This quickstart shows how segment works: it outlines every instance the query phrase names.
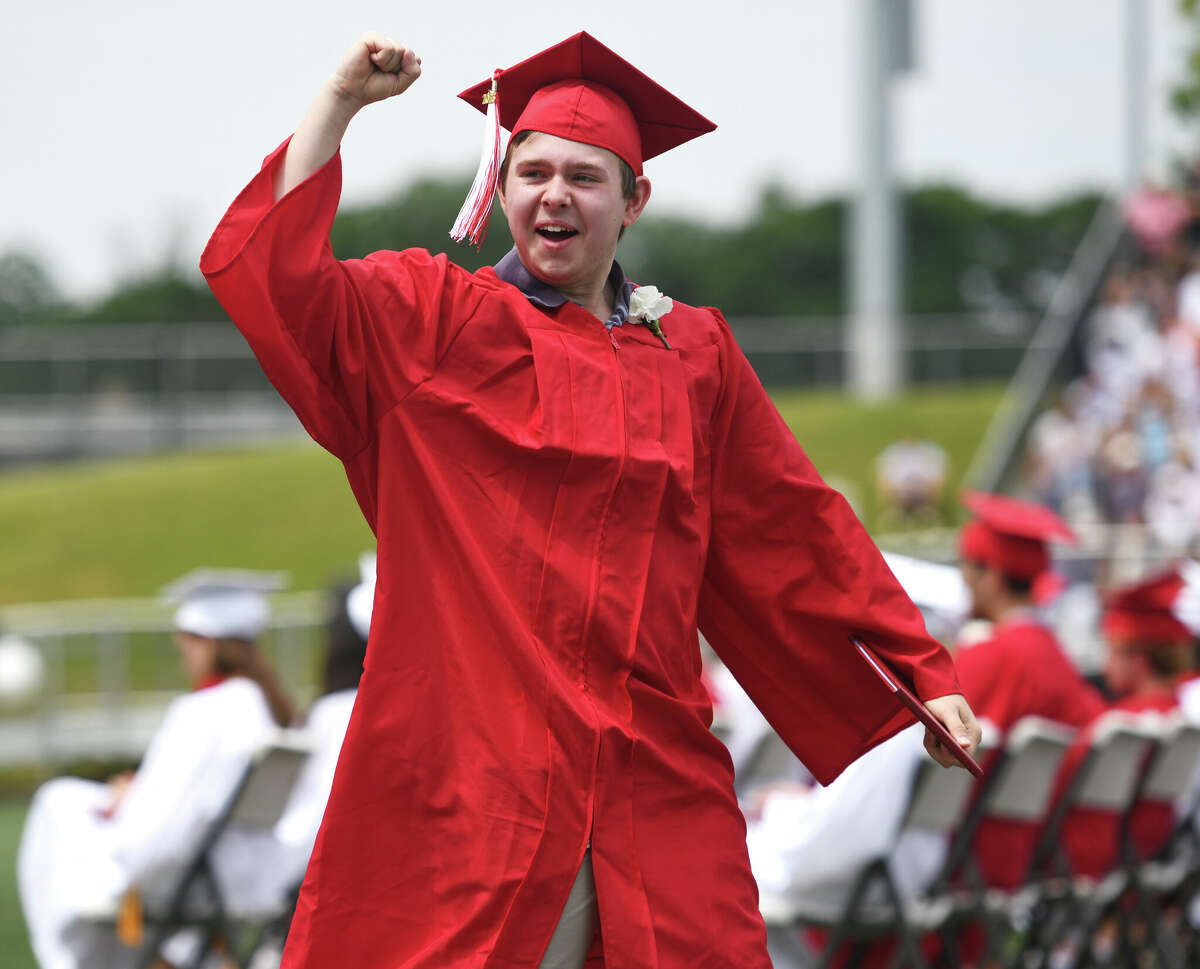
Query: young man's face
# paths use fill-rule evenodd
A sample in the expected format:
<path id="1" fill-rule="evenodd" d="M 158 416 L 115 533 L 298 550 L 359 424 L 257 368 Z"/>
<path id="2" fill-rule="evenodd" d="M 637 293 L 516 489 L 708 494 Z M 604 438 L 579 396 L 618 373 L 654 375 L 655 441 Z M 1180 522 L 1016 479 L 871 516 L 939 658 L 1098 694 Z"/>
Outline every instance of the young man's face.
<path id="1" fill-rule="evenodd" d="M 515 147 L 499 197 L 522 262 L 534 275 L 571 296 L 602 285 L 610 270 L 621 228 L 637 220 L 649 195 L 649 181 L 640 177 L 632 199 L 625 199 L 622 189 L 618 157 L 608 150 L 537 132 Z"/>

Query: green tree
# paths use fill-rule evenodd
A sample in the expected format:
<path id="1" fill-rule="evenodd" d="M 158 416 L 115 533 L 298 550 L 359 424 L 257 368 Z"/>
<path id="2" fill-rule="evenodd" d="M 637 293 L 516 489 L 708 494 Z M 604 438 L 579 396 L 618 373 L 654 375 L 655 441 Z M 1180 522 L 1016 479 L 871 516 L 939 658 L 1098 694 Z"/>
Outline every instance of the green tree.
<path id="1" fill-rule="evenodd" d="M 28 252 L 11 250 L 0 254 L 0 326 L 12 324 L 36 323 L 62 309 L 61 297 L 49 273 L 40 261 Z"/>
<path id="2" fill-rule="evenodd" d="M 681 215 L 646 216 L 625 235 L 617 254 L 631 277 L 695 304 L 719 306 L 731 316 L 776 316 L 795 321 L 843 315 L 846 310 L 844 270 L 846 202 L 837 197 L 800 200 L 777 186 L 766 186 L 750 216 L 740 224 L 716 225 Z M 987 282 L 987 306 L 1041 310 L 1032 280 L 1064 270 L 1099 200 L 1097 195 L 1080 194 L 1040 208 L 995 204 L 952 185 L 930 185 L 907 191 L 903 200 L 905 309 L 918 313 L 958 312 L 979 307 L 965 281 L 982 278 Z M 343 206 L 334 222 L 330 238 L 336 256 L 353 259 L 381 249 L 417 247 L 443 253 L 469 270 L 496 263 L 511 246 L 511 236 L 497 207 L 482 251 L 454 244 L 447 235 L 469 180 L 464 176 L 420 179 L 378 203 Z M 174 259 L 159 270 L 124 283 L 93 305 L 58 308 L 59 318 L 101 322 L 183 322 L 227 319 L 196 271 L 174 268 L 190 260 Z M 22 282 L 11 286 L 13 308 L 0 322 L 31 319 L 32 308 L 53 306 L 54 294 L 39 266 L 13 262 L 10 273 Z"/>
<path id="3" fill-rule="evenodd" d="M 102 323 L 177 323 L 223 321 L 229 319 L 198 273 L 193 278 L 174 268 L 163 268 L 153 273 L 136 278 L 121 285 L 97 303 L 77 309 L 72 318 L 76 321 Z"/>

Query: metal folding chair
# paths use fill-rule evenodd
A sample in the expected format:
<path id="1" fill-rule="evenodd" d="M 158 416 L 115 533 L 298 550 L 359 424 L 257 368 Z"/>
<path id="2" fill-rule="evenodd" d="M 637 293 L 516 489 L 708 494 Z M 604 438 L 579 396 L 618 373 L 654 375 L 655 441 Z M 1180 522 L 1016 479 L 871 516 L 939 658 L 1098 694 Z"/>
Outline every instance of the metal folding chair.
<path id="1" fill-rule="evenodd" d="M 816 927 L 828 930 L 828 937 L 816 964 L 820 969 L 829 966 L 842 945 L 849 945 L 855 954 L 879 939 L 894 938 L 897 946 L 890 966 L 928 969 L 928 963 L 921 950 L 921 936 L 938 928 L 953 911 L 953 897 L 942 891 L 929 891 L 912 898 L 904 898 L 894 876 L 890 852 L 867 863 L 856 874 L 845 903 L 837 908 L 800 900 L 781 912 L 765 912 L 768 921 L 798 929 Z M 907 832 L 921 832 L 950 840 L 962 826 L 971 804 L 976 779 L 962 769 L 944 769 L 927 758 L 918 765 L 908 792 L 908 801 L 894 845 Z M 981 756 L 995 747 L 996 731 L 986 730 Z"/>
<path id="2" fill-rule="evenodd" d="M 1049 815 L 1058 771 L 1075 734 L 1072 729 L 1041 717 L 1027 716 L 1011 726 L 995 763 L 988 766 L 978 803 L 955 840 L 955 847 L 944 872 L 945 885 L 955 889 L 955 915 L 942 927 L 943 946 L 953 962 L 957 958 L 960 934 L 965 925 L 976 924 L 982 928 L 986 947 L 983 961 L 1000 959 L 1008 936 L 1038 901 L 1038 886 L 1027 882 L 1015 890 L 1003 890 L 987 884 L 974 853 L 981 825 L 988 819 L 1040 826 Z"/>
<path id="3" fill-rule="evenodd" d="M 1036 905 L 1032 908 L 1022 952 L 1024 962 L 1046 965 L 1053 955 L 1057 962 L 1072 960 L 1075 965 L 1112 959 L 1114 965 L 1133 965 L 1134 954 L 1128 912 L 1119 902 L 1130 887 L 1130 868 L 1119 859 L 1120 843 L 1108 846 L 1119 862 L 1099 878 L 1085 876 L 1073 871 L 1063 844 L 1063 834 L 1073 808 L 1104 812 L 1122 820 L 1133 808 L 1149 756 L 1161 739 L 1161 732 L 1152 721 L 1119 710 L 1102 715 L 1089 731 L 1089 746 L 1082 762 L 1059 800 L 1041 834 L 1031 870 L 1031 883 L 1037 887 Z M 1117 933 L 1109 956 L 1101 953 L 1091 944 L 1096 928 L 1107 913 L 1117 916 Z"/>
<path id="4" fill-rule="evenodd" d="M 309 747 L 298 738 L 282 736 L 259 752 L 248 765 L 226 806 L 211 824 L 192 858 L 182 871 L 162 906 L 145 914 L 145 920 L 151 929 L 139 954 L 138 966 L 147 969 L 154 963 L 167 939 L 177 932 L 186 929 L 199 931 L 201 939 L 189 969 L 198 969 L 219 940 L 239 967 L 246 967 L 262 931 L 253 933 L 252 945 L 246 946 L 240 937 L 256 927 L 239 924 L 240 920 L 230 912 L 220 887 L 214 862 L 215 852 L 221 840 L 234 830 L 270 832 L 280 819 L 298 775 L 309 754 Z"/>
<path id="5" fill-rule="evenodd" d="M 1131 810 L 1122 829 L 1122 857 L 1129 868 L 1133 909 L 1141 923 L 1139 950 L 1143 958 L 1165 967 L 1184 967 L 1198 964 L 1195 942 L 1187 922 L 1187 908 L 1200 885 L 1200 849 L 1194 820 L 1195 798 L 1190 796 L 1195 790 L 1200 763 L 1200 728 L 1176 713 L 1162 719 L 1160 742 L 1145 773 L 1134 805 L 1155 804 L 1176 809 L 1175 824 L 1170 839 L 1148 858 L 1141 857 L 1135 845 L 1131 821 L 1135 814 Z"/>

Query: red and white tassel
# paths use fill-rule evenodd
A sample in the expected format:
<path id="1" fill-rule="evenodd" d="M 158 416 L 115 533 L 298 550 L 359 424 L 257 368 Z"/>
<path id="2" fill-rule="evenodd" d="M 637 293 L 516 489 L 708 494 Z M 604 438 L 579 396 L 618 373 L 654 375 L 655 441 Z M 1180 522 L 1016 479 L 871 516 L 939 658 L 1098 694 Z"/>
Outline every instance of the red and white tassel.
<path id="1" fill-rule="evenodd" d="M 497 81 L 500 72 L 496 71 L 493 76 L 491 88 L 483 97 L 486 108 L 485 130 L 478 169 L 467 197 L 450 232 L 455 242 L 462 243 L 465 239 L 477 248 L 481 247 L 486 236 L 487 224 L 498 184 L 501 161 L 501 129 L 498 104 Z"/>

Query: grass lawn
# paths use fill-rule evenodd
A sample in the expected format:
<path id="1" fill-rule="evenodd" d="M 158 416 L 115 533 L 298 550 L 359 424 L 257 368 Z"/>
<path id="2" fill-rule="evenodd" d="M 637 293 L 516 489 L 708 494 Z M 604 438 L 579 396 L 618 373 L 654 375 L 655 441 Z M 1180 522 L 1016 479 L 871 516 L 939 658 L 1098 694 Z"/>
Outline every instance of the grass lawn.
<path id="1" fill-rule="evenodd" d="M 302 442 L 260 449 L 196 452 L 7 472 L 0 480 L 0 604 L 91 597 L 152 595 L 169 581 L 199 564 L 287 570 L 296 589 L 322 589 L 333 577 L 354 572 L 357 553 L 374 544 L 336 460 L 312 444 Z M 1001 395 L 1000 386 L 920 390 L 883 405 L 860 405 L 832 392 L 779 392 L 774 399 L 822 475 L 847 492 L 869 527 L 875 519 L 873 461 L 881 449 L 897 438 L 912 433 L 938 441 L 950 455 L 952 471 L 946 511 L 952 515 L 956 486 Z"/>
<path id="2" fill-rule="evenodd" d="M 12 801 L 0 801 L 0 955 L 0 965 L 5 969 L 37 969 L 29 944 L 17 896 L 15 877 L 15 865 L 17 845 L 26 810 L 26 804 Z"/>
<path id="3" fill-rule="evenodd" d="M 357 553 L 373 545 L 373 538 L 354 501 L 339 462 L 312 444 L 301 443 L 250 450 L 186 453 L 10 472 L 0 479 L 0 604 L 93 597 L 154 595 L 162 586 L 197 565 L 287 570 L 295 589 L 317 589 L 344 571 L 354 572 Z"/>
<path id="4" fill-rule="evenodd" d="M 943 508 L 948 525 L 960 521 L 957 497 L 960 483 L 1002 395 L 1004 385 L 986 384 L 977 387 L 918 389 L 885 404 L 860 404 L 833 392 L 786 392 L 774 394 L 775 403 L 818 470 L 832 484 L 844 490 L 869 528 L 874 525 L 877 509 L 874 476 L 874 460 L 887 445 L 903 437 L 921 437 L 938 443 L 949 455 L 949 471 Z"/>

